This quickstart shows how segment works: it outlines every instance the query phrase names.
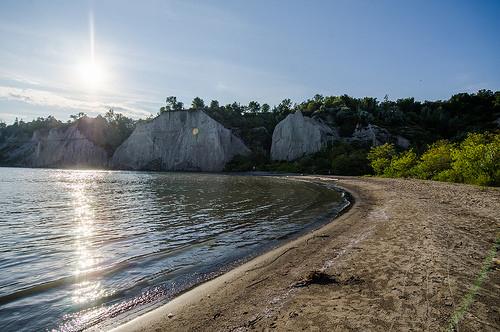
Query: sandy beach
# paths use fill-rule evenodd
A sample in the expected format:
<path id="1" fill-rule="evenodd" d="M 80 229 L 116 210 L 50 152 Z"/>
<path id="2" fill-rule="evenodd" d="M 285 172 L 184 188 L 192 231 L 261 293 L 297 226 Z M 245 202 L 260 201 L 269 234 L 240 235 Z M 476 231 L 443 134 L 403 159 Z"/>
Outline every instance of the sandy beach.
<path id="1" fill-rule="evenodd" d="M 500 228 L 500 190 L 465 185 L 412 180 L 346 177 L 298 177 L 306 181 L 314 180 L 328 181 L 349 191 L 355 199 L 353 206 L 344 214 L 321 228 L 254 259 L 223 275 L 188 291 L 167 304 L 118 327 L 116 331 L 347 331 L 402 331 L 417 330 L 500 331 L 500 270 L 498 262 L 498 239 Z"/>

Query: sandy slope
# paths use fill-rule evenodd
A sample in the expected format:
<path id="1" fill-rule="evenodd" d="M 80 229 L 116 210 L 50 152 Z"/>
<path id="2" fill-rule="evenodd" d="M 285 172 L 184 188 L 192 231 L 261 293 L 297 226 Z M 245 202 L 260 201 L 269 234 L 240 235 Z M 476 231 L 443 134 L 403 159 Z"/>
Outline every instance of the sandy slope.
<path id="1" fill-rule="evenodd" d="M 457 331 L 500 331 L 500 271 L 494 259 L 490 268 L 483 274 L 481 286 L 474 292 L 473 284 L 477 282 L 488 255 L 494 255 L 494 243 L 500 229 L 500 190 L 444 183 L 368 178 L 321 178 L 325 181 L 334 181 L 351 192 L 356 200 L 355 205 L 340 218 L 318 230 L 254 260 L 177 298 L 168 304 L 121 326 L 118 330 L 171 331 L 244 331 L 251 330 L 306 331 L 369 331 L 447 330 L 454 313 L 460 319 Z M 312 270 L 327 273 L 316 278 L 306 277 Z M 473 298 L 465 296 L 477 292 Z"/>

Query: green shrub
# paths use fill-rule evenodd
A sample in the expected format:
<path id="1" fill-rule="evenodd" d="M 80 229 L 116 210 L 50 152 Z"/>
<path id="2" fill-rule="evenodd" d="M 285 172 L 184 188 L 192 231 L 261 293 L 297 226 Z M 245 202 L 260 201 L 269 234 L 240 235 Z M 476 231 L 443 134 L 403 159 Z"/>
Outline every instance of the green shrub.
<path id="1" fill-rule="evenodd" d="M 493 134 L 487 133 L 469 133 L 461 143 L 453 144 L 445 140 L 438 141 L 428 147 L 419 158 L 412 149 L 405 151 L 398 155 L 391 144 L 386 144 L 372 148 L 368 154 L 371 166 L 377 175 L 392 177 L 412 177 L 442 181 L 466 183 L 485 186 L 489 185 L 500 186 L 500 132 Z"/>
<path id="2" fill-rule="evenodd" d="M 500 133 L 494 134 L 489 134 L 469 133 L 464 141 L 462 141 L 458 149 L 452 150 L 452 168 L 454 175 L 454 179 L 466 183 L 480 185 L 500 185 Z"/>
<path id="3" fill-rule="evenodd" d="M 455 146 L 446 140 L 440 140 L 430 145 L 420 158 L 420 160 L 413 170 L 416 177 L 422 179 L 431 179 L 438 180 L 438 175 L 443 172 L 451 168 L 452 158 L 452 151 Z"/>
<path id="4" fill-rule="evenodd" d="M 452 169 L 446 169 L 448 170 L 443 170 L 443 171 L 437 174 L 433 177 L 433 180 L 445 182 L 461 182 L 460 178 L 458 177 L 456 172 Z"/>
<path id="5" fill-rule="evenodd" d="M 393 144 L 386 143 L 386 144 L 379 146 L 373 147 L 369 152 L 367 157 L 370 162 L 370 165 L 373 169 L 376 175 L 383 175 L 386 169 L 390 166 L 392 158 L 396 156 L 396 152 L 395 148 Z"/>
<path id="6" fill-rule="evenodd" d="M 340 154 L 332 158 L 331 165 L 332 173 L 339 175 L 363 175 L 371 173 L 367 158 L 367 151 L 363 150 L 356 150 L 354 151 Z"/>
<path id="7" fill-rule="evenodd" d="M 401 154 L 392 158 L 388 167 L 385 168 L 384 172 L 384 176 L 393 177 L 409 177 L 413 175 L 413 169 L 417 164 L 418 158 L 414 151 L 412 149 L 402 152 Z"/>

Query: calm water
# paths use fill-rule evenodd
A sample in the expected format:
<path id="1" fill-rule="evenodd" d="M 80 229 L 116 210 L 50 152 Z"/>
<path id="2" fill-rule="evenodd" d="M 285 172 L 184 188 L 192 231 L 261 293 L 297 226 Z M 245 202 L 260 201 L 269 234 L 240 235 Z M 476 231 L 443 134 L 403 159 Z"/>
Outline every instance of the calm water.
<path id="1" fill-rule="evenodd" d="M 115 319 L 122 319 L 167 302 L 175 294 L 281 242 L 293 235 L 319 225 L 347 204 L 341 194 L 324 186 L 281 178 L 198 174 L 24 169 L 0 168 L 0 331 L 7 331 L 55 329 L 69 331 L 78 330 Z"/>

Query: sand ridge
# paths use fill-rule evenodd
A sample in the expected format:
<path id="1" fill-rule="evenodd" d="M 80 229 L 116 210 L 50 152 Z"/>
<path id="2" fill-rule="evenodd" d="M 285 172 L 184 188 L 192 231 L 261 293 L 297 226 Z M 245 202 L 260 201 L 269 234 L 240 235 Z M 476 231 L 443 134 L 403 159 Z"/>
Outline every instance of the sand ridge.
<path id="1" fill-rule="evenodd" d="M 327 181 L 346 189 L 354 196 L 355 203 L 349 211 L 325 226 L 265 254 L 217 278 L 199 286 L 157 309 L 118 327 L 117 331 L 335 331 L 396 331 L 419 330 L 500 331 L 500 314 L 498 252 L 498 236 L 500 229 L 500 189 L 416 180 L 345 177 L 306 176 L 297 178 L 309 181 Z"/>

